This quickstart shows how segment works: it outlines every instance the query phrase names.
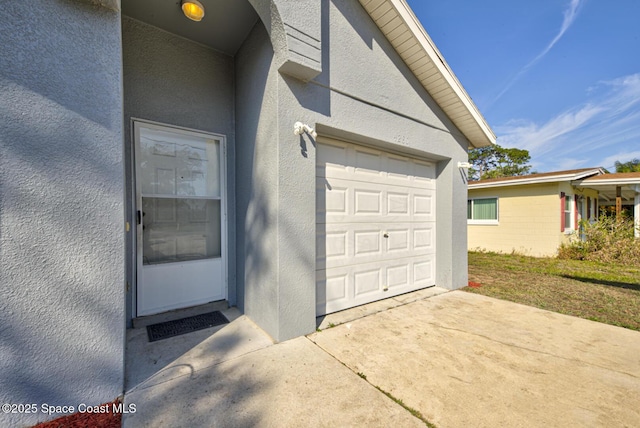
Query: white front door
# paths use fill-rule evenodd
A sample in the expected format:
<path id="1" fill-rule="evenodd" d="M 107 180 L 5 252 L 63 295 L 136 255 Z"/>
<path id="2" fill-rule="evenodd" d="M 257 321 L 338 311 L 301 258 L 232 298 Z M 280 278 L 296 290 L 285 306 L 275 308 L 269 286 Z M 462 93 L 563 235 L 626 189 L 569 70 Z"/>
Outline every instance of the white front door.
<path id="1" fill-rule="evenodd" d="M 224 137 L 135 121 L 134 131 L 136 170 L 137 244 L 137 317 L 224 299 L 226 294 L 225 277 L 225 249 L 224 150 Z"/>

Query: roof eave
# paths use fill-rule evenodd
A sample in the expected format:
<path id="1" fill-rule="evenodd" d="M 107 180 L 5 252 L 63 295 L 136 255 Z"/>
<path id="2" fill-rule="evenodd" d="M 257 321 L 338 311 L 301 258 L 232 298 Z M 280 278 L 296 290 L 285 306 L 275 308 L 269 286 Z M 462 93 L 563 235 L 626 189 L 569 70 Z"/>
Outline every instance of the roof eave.
<path id="1" fill-rule="evenodd" d="M 362 5 L 385 36 L 434 100 L 467 139 L 471 148 L 485 147 L 496 143 L 496 136 L 451 69 L 405 0 L 359 0 Z M 397 31 L 402 25 L 406 26 L 411 36 L 425 56 L 421 58 L 413 49 L 411 54 L 406 54 L 400 50 L 389 36 L 389 33 Z M 420 78 L 415 69 L 435 68 L 438 79 L 434 79 L 432 74 L 427 77 Z M 394 21 L 387 16 L 392 9 L 400 20 L 398 25 L 396 20 L 393 28 L 384 27 L 386 23 Z M 376 11 L 386 4 L 390 11 L 381 16 L 376 16 Z M 440 78 L 446 83 L 446 88 L 443 90 Z M 408 59 L 413 60 L 417 55 L 418 59 L 409 63 Z"/>
<path id="2" fill-rule="evenodd" d="M 541 184 L 557 182 L 572 182 L 598 173 L 602 174 L 604 172 L 600 167 L 595 169 L 575 174 L 567 174 L 543 177 L 539 178 L 530 178 L 516 179 L 505 181 L 490 182 L 486 183 L 479 182 L 467 184 L 469 189 L 474 189 L 509 186 L 533 184 Z"/>
<path id="3" fill-rule="evenodd" d="M 582 186 L 596 186 L 625 185 L 637 185 L 640 181 L 637 179 L 604 179 L 594 180 L 584 179 L 575 185 Z"/>

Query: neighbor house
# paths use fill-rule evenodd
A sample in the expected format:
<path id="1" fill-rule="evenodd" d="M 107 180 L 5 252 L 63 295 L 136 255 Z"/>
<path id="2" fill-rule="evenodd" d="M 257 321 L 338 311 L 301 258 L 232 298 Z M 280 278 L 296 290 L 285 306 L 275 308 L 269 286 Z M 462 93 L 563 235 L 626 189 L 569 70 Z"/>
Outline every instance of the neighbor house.
<path id="1" fill-rule="evenodd" d="M 597 215 L 597 191 L 586 189 L 576 188 L 572 183 L 577 180 L 605 173 L 601 168 L 590 168 L 484 180 L 469 182 L 468 189 L 467 215 L 468 227 L 468 248 L 510 253 L 515 252 L 535 256 L 550 256 L 555 254 L 561 243 L 565 242 L 578 228 L 580 219 L 592 219 Z"/>
<path id="2" fill-rule="evenodd" d="M 635 213 L 636 224 L 639 218 L 640 173 L 618 174 L 606 174 L 602 168 L 586 168 L 573 170 L 473 181 L 468 184 L 467 220 L 468 226 L 468 249 L 473 250 L 485 250 L 506 253 L 514 252 L 534 256 L 552 256 L 556 254 L 559 246 L 573 238 L 581 238 L 579 233 L 581 220 L 596 221 L 601 206 L 618 204 L 618 211 L 628 204 Z"/>
<path id="3" fill-rule="evenodd" d="M 0 397 L 3 403 L 94 404 L 108 401 L 123 393 L 125 330 L 135 318 L 220 300 L 237 307 L 279 342 L 316 330 L 316 316 L 433 285 L 454 289 L 467 285 L 465 202 L 468 189 L 458 164 L 467 160 L 467 148 L 491 145 L 496 138 L 404 0 L 200 0 L 206 14 L 199 22 L 185 18 L 179 1 L 135 0 L 28 0 L 0 7 L 0 143 L 3 149 L 0 158 Z M 42 420 L 41 414 L 1 415 L 0 425 L 10 426 Z"/>

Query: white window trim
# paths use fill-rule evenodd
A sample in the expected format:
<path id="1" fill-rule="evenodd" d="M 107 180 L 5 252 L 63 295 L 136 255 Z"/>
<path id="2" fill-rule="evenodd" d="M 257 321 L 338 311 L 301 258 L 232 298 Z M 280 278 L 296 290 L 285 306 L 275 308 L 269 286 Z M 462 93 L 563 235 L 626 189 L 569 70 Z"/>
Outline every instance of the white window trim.
<path id="1" fill-rule="evenodd" d="M 485 196 L 487 197 L 482 197 L 468 198 L 468 201 L 480 200 L 485 199 L 496 199 L 496 220 L 483 220 L 467 219 L 467 225 L 499 225 L 499 198 L 496 196 Z"/>
<path id="2" fill-rule="evenodd" d="M 565 193 L 565 198 L 570 198 L 569 208 L 570 216 L 568 224 L 565 221 L 565 227 L 563 232 L 565 235 L 569 235 L 575 232 L 575 213 L 576 205 L 575 194 L 571 194 Z M 565 215 L 567 211 L 563 208 L 563 215 Z"/>

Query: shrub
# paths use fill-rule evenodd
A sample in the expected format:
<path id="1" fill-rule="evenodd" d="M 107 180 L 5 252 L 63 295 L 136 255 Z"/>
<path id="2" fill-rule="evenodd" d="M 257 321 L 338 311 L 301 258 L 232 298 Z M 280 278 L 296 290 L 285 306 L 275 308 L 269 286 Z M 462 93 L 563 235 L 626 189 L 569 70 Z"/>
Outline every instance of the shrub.
<path id="1" fill-rule="evenodd" d="M 558 257 L 562 259 L 588 260 L 606 263 L 614 263 L 640 266 L 640 239 L 634 239 L 634 226 L 633 219 L 625 217 L 619 219 L 609 216 L 600 216 L 599 220 L 593 223 L 581 222 L 580 231 L 573 236 L 568 244 L 562 244 L 558 252 Z"/>

